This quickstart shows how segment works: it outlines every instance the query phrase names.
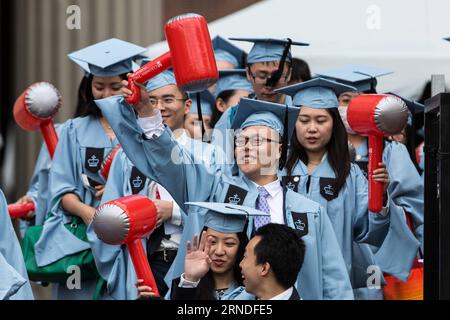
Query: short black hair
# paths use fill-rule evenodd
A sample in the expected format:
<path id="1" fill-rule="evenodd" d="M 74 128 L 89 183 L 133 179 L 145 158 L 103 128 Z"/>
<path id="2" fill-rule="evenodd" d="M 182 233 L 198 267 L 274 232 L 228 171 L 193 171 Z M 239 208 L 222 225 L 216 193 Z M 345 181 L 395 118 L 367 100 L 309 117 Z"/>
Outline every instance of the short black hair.
<path id="1" fill-rule="evenodd" d="M 255 236 L 258 236 L 262 239 L 255 245 L 254 252 L 257 264 L 269 263 L 278 282 L 286 289 L 294 285 L 303 263 L 305 252 L 305 244 L 296 230 L 281 224 L 270 223 L 260 228 L 255 232 Z"/>
<path id="2" fill-rule="evenodd" d="M 225 90 L 223 91 L 217 96 L 216 101 L 220 98 L 221 99 L 226 103 L 228 103 L 229 99 L 235 94 L 237 90 L 232 89 L 230 90 Z M 217 105 L 215 104 L 214 104 L 212 112 L 211 122 L 211 126 L 214 128 L 215 125 L 222 115 L 222 112 L 217 109 Z"/>
<path id="3" fill-rule="evenodd" d="M 290 84 L 294 84 L 300 82 L 304 82 L 310 80 L 311 80 L 311 74 L 309 66 L 307 62 L 301 59 L 297 58 L 292 58 L 292 72 L 290 82 Z"/>

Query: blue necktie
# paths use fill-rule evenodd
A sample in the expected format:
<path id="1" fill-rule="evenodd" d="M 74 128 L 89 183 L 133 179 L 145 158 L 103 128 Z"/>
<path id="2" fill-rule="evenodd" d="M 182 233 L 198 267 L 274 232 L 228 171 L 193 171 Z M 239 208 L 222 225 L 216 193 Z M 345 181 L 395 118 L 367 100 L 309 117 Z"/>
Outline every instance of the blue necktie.
<path id="1" fill-rule="evenodd" d="M 256 203 L 256 207 L 257 209 L 270 214 L 269 206 L 268 203 L 267 199 L 269 195 L 268 191 L 263 187 L 258 187 L 259 196 L 258 197 Z M 256 230 L 265 225 L 271 222 L 270 216 L 257 216 L 254 218 L 254 222 L 255 230 Z"/>

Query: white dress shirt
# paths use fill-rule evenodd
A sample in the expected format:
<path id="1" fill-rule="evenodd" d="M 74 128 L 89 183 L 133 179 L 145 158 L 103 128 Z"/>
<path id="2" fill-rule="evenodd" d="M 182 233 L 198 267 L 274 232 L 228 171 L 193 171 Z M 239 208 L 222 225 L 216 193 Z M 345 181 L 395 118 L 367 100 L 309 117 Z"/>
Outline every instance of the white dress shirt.
<path id="1" fill-rule="evenodd" d="M 293 291 L 293 287 L 290 287 L 290 288 L 283 292 L 268 300 L 289 300 L 292 295 Z"/>
<path id="2" fill-rule="evenodd" d="M 267 201 L 269 206 L 271 222 L 279 224 L 285 224 L 284 217 L 283 189 L 279 179 L 276 180 L 263 186 L 269 194 Z M 259 185 L 253 182 L 256 187 L 259 187 Z"/>

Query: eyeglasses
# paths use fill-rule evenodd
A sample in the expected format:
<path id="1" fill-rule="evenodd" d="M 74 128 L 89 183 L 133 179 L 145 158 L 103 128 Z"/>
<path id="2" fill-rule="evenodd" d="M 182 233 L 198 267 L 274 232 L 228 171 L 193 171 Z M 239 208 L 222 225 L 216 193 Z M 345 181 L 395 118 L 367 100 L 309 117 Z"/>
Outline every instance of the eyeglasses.
<path id="1" fill-rule="evenodd" d="M 251 146 L 260 146 L 265 142 L 269 142 L 282 143 L 279 141 L 270 139 L 258 136 L 247 137 L 245 136 L 239 136 L 235 137 L 235 146 L 238 147 L 243 147 L 250 141 Z"/>
<path id="2" fill-rule="evenodd" d="M 156 107 L 157 106 L 159 101 L 161 101 L 161 104 L 164 105 L 171 105 L 175 103 L 177 101 L 185 101 L 188 99 L 181 99 L 173 97 L 165 97 L 163 98 L 158 98 L 160 99 L 155 98 L 151 98 L 149 99 L 149 103 L 154 107 Z"/>
<path id="3" fill-rule="evenodd" d="M 253 79 L 256 84 L 263 84 L 265 85 L 270 78 L 271 80 L 271 74 L 270 77 L 267 73 L 265 74 L 258 74 L 254 75 L 248 68 L 248 72 Z M 288 78 L 288 74 L 283 76 L 281 76 L 279 81 L 282 80 L 285 82 L 286 82 Z"/>

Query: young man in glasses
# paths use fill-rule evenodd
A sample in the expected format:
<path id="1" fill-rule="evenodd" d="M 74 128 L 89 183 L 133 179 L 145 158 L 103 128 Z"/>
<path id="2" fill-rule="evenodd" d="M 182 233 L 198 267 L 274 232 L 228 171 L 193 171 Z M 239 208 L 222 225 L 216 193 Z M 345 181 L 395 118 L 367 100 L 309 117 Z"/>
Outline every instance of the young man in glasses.
<path id="1" fill-rule="evenodd" d="M 290 97 L 273 91 L 276 89 L 285 86 L 289 83 L 292 71 L 291 64 L 292 59 L 291 50 L 291 45 L 304 46 L 309 45 L 305 43 L 294 42 L 289 39 L 251 38 L 230 38 L 230 40 L 253 42 L 254 44 L 247 57 L 246 66 L 247 79 L 251 82 L 254 93 L 254 98 L 258 100 L 290 105 L 292 105 L 292 101 Z M 232 163 L 233 159 L 229 157 L 232 154 L 233 146 L 231 138 L 233 134 L 230 130 L 233 121 L 237 105 L 226 110 L 214 126 L 211 142 L 215 145 L 222 148 L 228 156 L 227 161 Z"/>
<path id="2" fill-rule="evenodd" d="M 174 140 L 170 131 L 162 122 L 161 112 L 145 101 L 132 108 L 119 96 L 108 99 L 96 100 L 97 104 L 114 129 L 125 152 L 132 162 L 145 174 L 165 187 L 183 211 L 188 213 L 184 225 L 181 244 L 192 238 L 195 233 L 199 234 L 204 223 L 205 209 L 199 208 L 187 210 L 186 202 L 219 202 L 243 205 L 253 207 L 270 214 L 270 218 L 255 219 L 250 217 L 245 233 L 250 238 L 256 229 L 270 222 L 285 224 L 298 230 L 306 247 L 306 254 L 303 268 L 297 276 L 296 287 L 304 299 L 353 299 L 353 293 L 345 264 L 330 221 L 323 207 L 299 194 L 282 186 L 277 174 L 286 144 L 292 134 L 299 109 L 278 104 L 245 98 L 240 100 L 232 128 L 237 129 L 235 156 L 238 172 L 236 176 L 230 175 L 224 166 L 216 165 L 208 167 L 197 161 L 195 155 L 180 147 Z M 180 245 L 176 258 L 165 279 L 168 285 L 184 271 L 184 259 L 187 249 Z M 124 87 L 123 93 L 126 98 L 131 92 Z"/>
<path id="3" fill-rule="evenodd" d="M 102 199 L 103 203 L 125 196 L 133 194 L 141 194 L 149 197 L 154 201 L 158 215 L 157 228 L 146 240 L 147 258 L 152 269 L 159 291 L 164 296 L 168 288 L 163 280 L 176 255 L 181 238 L 183 215 L 179 207 L 165 188 L 143 174 L 129 159 L 122 149 L 114 156 Z M 143 97 L 150 107 L 160 112 L 163 123 L 172 131 L 174 140 L 181 147 L 196 155 L 207 166 L 213 147 L 200 141 L 189 138 L 184 128 L 184 119 L 190 110 L 192 102 L 185 93 L 176 84 L 174 74 L 170 71 L 165 71 L 146 83 L 145 91 Z M 137 280 L 133 265 L 126 248 L 119 246 L 109 246 L 100 241 L 96 236 L 93 229 L 89 228 L 88 235 L 99 272 L 108 282 L 108 295 L 114 299 L 127 300 L 138 298 L 134 284 Z"/>

